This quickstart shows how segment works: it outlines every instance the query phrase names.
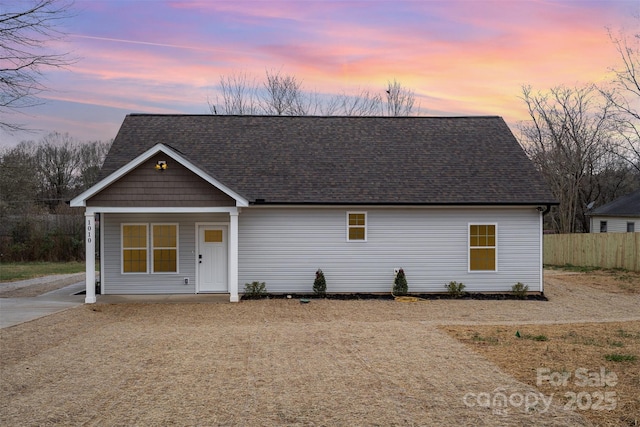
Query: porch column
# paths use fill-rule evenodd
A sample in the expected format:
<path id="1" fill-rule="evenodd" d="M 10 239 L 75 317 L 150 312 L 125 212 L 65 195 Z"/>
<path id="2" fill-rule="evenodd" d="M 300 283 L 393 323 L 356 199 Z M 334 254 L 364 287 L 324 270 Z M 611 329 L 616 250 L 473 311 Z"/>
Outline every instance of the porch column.
<path id="1" fill-rule="evenodd" d="M 86 270 L 86 292 L 85 303 L 96 303 L 95 286 L 95 243 L 96 239 L 95 218 L 93 212 L 85 212 L 85 240 L 86 252 L 85 256 Z"/>
<path id="2" fill-rule="evenodd" d="M 237 210 L 234 212 L 230 212 L 229 248 L 228 267 L 228 278 L 229 282 L 228 287 L 230 295 L 230 302 L 239 302 L 238 287 L 238 216 L 239 212 Z"/>

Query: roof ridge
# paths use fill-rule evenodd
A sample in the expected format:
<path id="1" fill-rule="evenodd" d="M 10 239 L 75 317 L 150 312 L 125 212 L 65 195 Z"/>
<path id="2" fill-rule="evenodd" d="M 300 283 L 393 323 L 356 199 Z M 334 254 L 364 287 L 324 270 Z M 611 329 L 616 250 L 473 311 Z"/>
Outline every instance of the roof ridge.
<path id="1" fill-rule="evenodd" d="M 288 118 L 329 119 L 334 118 L 363 119 L 454 119 L 471 118 L 475 119 L 488 118 L 502 118 L 502 116 L 496 115 L 458 115 L 436 116 L 379 116 L 381 115 L 371 116 L 327 115 L 271 115 L 249 114 L 244 115 L 236 114 L 222 114 L 192 113 L 129 113 L 125 116 L 130 116 L 135 117 L 139 116 L 150 117 L 233 117 L 256 118 Z"/>

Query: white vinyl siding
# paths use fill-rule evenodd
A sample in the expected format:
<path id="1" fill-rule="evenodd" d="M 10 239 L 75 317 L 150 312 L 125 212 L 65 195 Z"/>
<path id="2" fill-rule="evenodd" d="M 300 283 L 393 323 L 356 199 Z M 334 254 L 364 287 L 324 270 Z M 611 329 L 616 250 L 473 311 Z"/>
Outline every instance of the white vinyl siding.
<path id="1" fill-rule="evenodd" d="M 523 282 L 533 291 L 541 290 L 541 244 L 540 213 L 534 207 L 512 208 L 367 208 L 367 245 L 357 245 L 345 240 L 345 209 L 331 208 L 256 208 L 244 209 L 239 216 L 239 290 L 243 289 L 245 283 L 265 281 L 269 292 L 311 292 L 316 269 L 323 269 L 327 282 L 327 292 L 391 292 L 395 268 L 403 268 L 407 276 L 410 292 L 444 292 L 444 284 L 454 280 L 465 284 L 468 291 L 509 291 L 516 282 Z M 468 226 L 470 222 L 498 224 L 497 258 L 500 262 L 500 270 L 481 274 L 468 271 Z"/>
<path id="2" fill-rule="evenodd" d="M 640 218 L 636 217 L 615 217 L 593 216 L 590 221 L 591 233 L 597 233 L 601 232 L 600 228 L 600 224 L 602 221 L 606 221 L 606 232 L 609 233 L 628 232 L 628 224 L 630 223 L 634 224 L 634 232 L 640 232 Z"/>
<path id="3" fill-rule="evenodd" d="M 346 212 L 356 211 L 348 208 L 286 208 L 250 207 L 242 210 L 239 216 L 239 276 L 238 287 L 241 293 L 246 282 L 265 281 L 269 292 L 311 292 L 317 268 L 323 269 L 327 283 L 327 292 L 391 292 L 395 268 L 403 268 L 406 273 L 410 292 L 443 292 L 445 283 L 456 281 L 464 283 L 468 292 L 493 291 L 509 292 L 515 283 L 522 282 L 532 291 L 541 290 L 541 214 L 534 207 L 512 208 L 404 208 L 366 208 L 367 244 L 355 244 L 344 237 Z M 229 223 L 229 214 L 101 214 L 104 251 L 102 255 L 102 289 L 105 294 L 150 294 L 195 293 L 196 273 L 196 223 Z M 178 243 L 179 273 L 149 274 L 121 274 L 121 227 L 122 223 L 176 223 L 179 229 Z M 497 256 L 500 271 L 478 273 L 468 271 L 469 223 L 480 224 L 497 224 Z M 184 278 L 189 278 L 189 284 L 184 286 Z"/>

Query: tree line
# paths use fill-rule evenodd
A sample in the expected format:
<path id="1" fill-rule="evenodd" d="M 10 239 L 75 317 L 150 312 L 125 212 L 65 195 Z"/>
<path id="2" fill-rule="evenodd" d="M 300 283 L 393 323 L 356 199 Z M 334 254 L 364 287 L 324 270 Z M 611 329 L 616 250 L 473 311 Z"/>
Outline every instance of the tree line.
<path id="1" fill-rule="evenodd" d="M 403 85 L 395 79 L 389 81 L 381 92 L 361 88 L 351 92 L 344 91 L 336 95 L 322 95 L 304 88 L 302 80 L 293 75 L 285 74 L 280 70 L 266 69 L 263 81 L 247 72 L 237 72 L 219 77 L 219 95 L 208 101 L 210 112 L 216 115 L 278 115 L 301 116 L 315 115 L 330 116 L 409 116 L 419 112 L 419 103 L 417 106 L 415 91 Z"/>
<path id="2" fill-rule="evenodd" d="M 529 86 L 523 86 L 522 96 L 531 120 L 522 122 L 519 127 L 521 143 L 529 157 L 544 176 L 560 205 L 547 218 L 547 227 L 555 232 L 562 233 L 590 232 L 588 214 L 591 209 L 607 203 L 640 187 L 640 32 L 630 39 L 623 33 L 615 35 L 609 31 L 609 37 L 620 58 L 619 65 L 612 70 L 612 77 L 609 82 L 599 85 L 588 83 L 572 87 L 557 86 L 547 90 L 535 91 Z"/>
<path id="3" fill-rule="evenodd" d="M 2 261 L 44 260 L 55 261 L 80 259 L 84 257 L 83 212 L 68 207 L 68 201 L 97 182 L 99 172 L 111 142 L 96 141 L 92 142 L 79 142 L 67 134 L 50 133 L 37 142 L 25 141 L 12 148 L 6 148 L 0 151 L 0 256 Z"/>

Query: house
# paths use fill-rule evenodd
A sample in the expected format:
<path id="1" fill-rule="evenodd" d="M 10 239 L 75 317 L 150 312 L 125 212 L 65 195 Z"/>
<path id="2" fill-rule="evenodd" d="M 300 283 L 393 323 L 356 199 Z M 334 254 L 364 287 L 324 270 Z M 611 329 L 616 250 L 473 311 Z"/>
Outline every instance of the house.
<path id="1" fill-rule="evenodd" d="M 618 198 L 591 211 L 587 214 L 590 218 L 590 233 L 621 232 L 640 232 L 640 189 L 634 192 Z"/>
<path id="2" fill-rule="evenodd" d="M 99 182 L 72 200 L 71 206 L 86 209 L 87 304 L 96 301 L 94 286 L 95 220 L 99 214 L 101 293 L 110 294 L 224 293 L 237 302 L 246 282 L 263 281 L 271 293 L 311 292 L 316 269 L 321 268 L 325 274 L 328 293 L 390 292 L 397 268 L 404 268 L 411 293 L 443 292 L 445 282 L 462 281 L 470 292 L 506 292 L 518 281 L 529 286 L 530 291 L 543 291 L 542 268 L 542 216 L 556 201 L 501 117 L 366 117 L 163 115 L 133 114 L 126 117 L 105 160 Z"/>

